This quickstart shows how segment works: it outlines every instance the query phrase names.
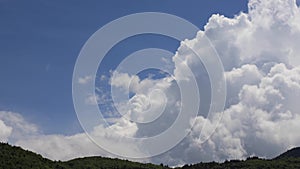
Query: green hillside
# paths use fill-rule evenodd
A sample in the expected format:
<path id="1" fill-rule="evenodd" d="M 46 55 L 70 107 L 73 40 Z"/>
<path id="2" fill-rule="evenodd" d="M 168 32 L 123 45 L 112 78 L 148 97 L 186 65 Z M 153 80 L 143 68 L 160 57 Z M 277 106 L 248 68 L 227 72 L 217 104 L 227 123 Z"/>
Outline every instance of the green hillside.
<path id="1" fill-rule="evenodd" d="M 99 157 L 89 157 L 76 159 L 64 162 L 56 161 L 52 161 L 32 152 L 24 150 L 22 148 L 14 146 L 10 146 L 9 144 L 4 143 L 0 143 L 0 169 L 163 169 L 169 167 L 165 167 L 158 165 L 148 164 L 144 164 L 135 162 L 131 162 L 126 160 L 115 159 Z"/>
<path id="2" fill-rule="evenodd" d="M 276 159 L 291 158 L 300 158 L 300 147 L 296 147 L 298 148 L 294 148 L 290 150 L 289 150 L 286 152 L 282 154 L 275 158 Z"/>
<path id="3" fill-rule="evenodd" d="M 167 169 L 168 167 L 162 165 L 146 164 L 132 162 L 125 160 L 97 157 L 92 157 L 80 158 L 64 162 L 56 161 L 52 161 L 32 152 L 24 150 L 19 147 L 11 146 L 5 143 L 0 143 L 0 169 Z M 245 161 L 235 160 L 227 161 L 223 163 L 209 162 L 211 163 L 200 163 L 192 165 L 186 165 L 182 167 L 176 169 L 300 169 L 300 148 L 296 148 L 286 152 L 274 159 L 270 160 L 260 159 L 256 157 L 249 158 Z"/>
<path id="4" fill-rule="evenodd" d="M 237 160 L 228 161 L 221 164 L 213 162 L 209 163 L 201 163 L 193 165 L 187 165 L 181 168 L 184 169 L 300 169 L 300 158 L 289 158 L 277 160 L 268 160 L 256 158 L 249 158 L 245 161 L 241 161 Z"/>
<path id="5" fill-rule="evenodd" d="M 42 156 L 29 151 L 24 150 L 18 147 L 8 145 L 8 144 L 1 143 L 0 146 L 0 168 L 3 169 L 25 169 L 29 168 L 36 169 L 43 167 L 44 169 L 48 169 L 53 168 L 54 164 L 52 161 L 44 158 Z"/>

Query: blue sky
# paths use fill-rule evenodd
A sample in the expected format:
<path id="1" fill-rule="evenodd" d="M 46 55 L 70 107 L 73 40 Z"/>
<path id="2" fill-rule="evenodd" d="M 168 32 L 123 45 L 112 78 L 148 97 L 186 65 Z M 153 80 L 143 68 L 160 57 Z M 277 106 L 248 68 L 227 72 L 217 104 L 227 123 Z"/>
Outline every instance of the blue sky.
<path id="1" fill-rule="evenodd" d="M 0 75 L 1 79 L 0 88 L 0 110 L 7 110 L 20 113 L 28 120 L 38 125 L 45 134 L 72 134 L 82 131 L 75 114 L 72 101 L 72 75 L 75 62 L 81 48 L 88 38 L 96 31 L 107 23 L 122 16 L 139 12 L 145 12 L 149 11 L 162 12 L 173 14 L 188 20 L 202 29 L 204 25 L 212 14 L 217 13 L 230 17 L 242 11 L 247 11 L 247 1 L 227 0 L 228 1 L 212 0 L 203 0 L 177 1 L 179 0 L 149 1 L 144 0 L 134 1 L 127 0 L 119 1 L 114 0 L 104 1 L 62 1 L 58 0 L 48 1 L 44 0 L 40 1 L 32 1 L 0 0 Z M 117 53 L 124 55 L 130 54 L 136 50 L 148 47 L 159 47 L 175 52 L 179 44 L 169 39 L 163 37 L 149 36 L 134 37 L 127 40 L 113 49 L 107 57 L 105 63 L 105 71 L 113 68 L 118 63 L 118 59 L 112 59 L 111 56 Z"/>

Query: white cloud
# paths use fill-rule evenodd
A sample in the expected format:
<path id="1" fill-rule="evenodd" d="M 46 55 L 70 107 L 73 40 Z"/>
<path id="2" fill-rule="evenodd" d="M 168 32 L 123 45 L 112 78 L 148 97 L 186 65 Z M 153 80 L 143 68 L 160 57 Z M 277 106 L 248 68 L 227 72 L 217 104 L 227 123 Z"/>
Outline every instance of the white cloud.
<path id="1" fill-rule="evenodd" d="M 77 134 L 72 136 L 56 135 L 42 135 L 28 139 L 23 139 L 16 142 L 15 144 L 20 146 L 26 149 L 39 153 L 45 157 L 54 160 L 66 160 L 71 159 L 76 157 L 80 157 L 96 155 L 109 155 L 104 152 L 104 151 L 100 149 L 84 134 Z"/>
<path id="2" fill-rule="evenodd" d="M 107 79 L 107 76 L 103 75 L 101 75 L 100 78 L 101 81 L 103 81 Z"/>
<path id="3" fill-rule="evenodd" d="M 79 157 L 90 156 L 103 156 L 116 157 L 116 156 L 102 149 L 98 146 L 84 133 L 80 133 L 68 136 L 64 135 L 46 135 L 42 134 L 34 124 L 30 123 L 23 118 L 20 114 L 12 112 L 0 111 L 0 141 L 4 142 L 8 142 L 22 147 L 29 150 L 39 153 L 45 157 L 55 160 L 67 160 Z M 126 139 L 122 139 L 124 136 L 129 137 L 133 136 L 136 132 L 137 128 L 135 123 L 132 123 L 127 120 L 118 120 L 114 119 L 115 125 L 111 125 L 111 130 L 104 130 L 104 127 L 100 126 L 97 127 L 89 134 L 94 138 L 98 140 L 104 140 L 108 141 L 111 147 L 115 148 L 120 149 L 125 153 L 131 153 L 138 150 L 138 148 L 134 148 L 137 144 L 126 143 Z M 131 144 L 131 146 L 127 145 Z"/>
<path id="4" fill-rule="evenodd" d="M 200 132 L 205 121 L 208 129 L 215 123 L 214 118 L 208 119 L 204 116 L 198 116 L 196 123 L 191 134 L 174 149 L 152 160 L 158 162 L 163 159 L 174 165 L 178 164 L 191 163 L 202 161 L 223 160 L 233 158 L 244 158 L 250 155 L 256 155 L 264 157 L 273 157 L 291 147 L 300 145 L 300 134 L 296 130 L 299 126 L 299 121 L 300 105 L 297 103 L 300 97 L 299 79 L 300 75 L 298 63 L 300 55 L 299 48 L 295 45 L 300 43 L 299 14 L 299 9 L 293 0 L 276 1 L 266 0 L 257 1 L 255 0 L 250 0 L 249 5 L 249 14 L 242 13 L 232 18 L 227 18 L 221 15 L 213 15 L 205 27 L 205 31 L 200 31 L 195 39 L 184 42 L 200 53 L 205 53 L 206 46 L 201 43 L 204 34 L 208 36 L 218 52 L 225 67 L 228 91 L 226 107 L 223 118 L 219 127 L 216 131 L 206 142 L 202 143 L 200 135 L 207 134 L 205 130 Z M 201 74 L 196 68 L 201 66 L 195 62 L 195 58 L 186 47 L 181 46 L 176 56 L 182 59 L 178 61 L 174 60 L 177 74 L 186 78 L 180 68 L 182 64 L 188 64 L 196 74 L 197 79 L 200 79 Z"/>
<path id="5" fill-rule="evenodd" d="M 110 152 L 112 150 L 116 152 L 120 151 L 125 154 L 134 154 L 139 153 L 138 143 L 129 142 L 126 137 L 130 137 L 135 134 L 137 128 L 136 124 L 132 123 L 127 120 L 119 120 L 114 124 L 109 129 L 102 126 L 98 126 L 90 133 L 89 133 L 93 141 L 84 133 L 80 133 L 73 135 L 69 136 L 61 135 L 41 135 L 27 139 L 22 139 L 16 142 L 16 144 L 27 149 L 37 152 L 48 158 L 55 160 L 69 160 L 75 158 L 87 156 L 100 156 L 115 157 L 124 158 L 121 156 L 119 156 Z M 94 144 L 101 142 L 102 144 L 100 145 Z M 100 147 L 104 145 L 107 145 L 104 147 Z"/>
<path id="6" fill-rule="evenodd" d="M 99 96 L 95 94 L 96 95 L 91 95 L 87 96 L 86 100 L 85 98 L 85 103 L 91 105 L 97 105 L 100 100 Z"/>
<path id="7" fill-rule="evenodd" d="M 124 97 L 118 91 L 115 98 L 114 103 L 116 107 L 119 111 L 125 117 L 136 122 L 141 122 L 143 123 L 155 120 L 164 110 L 167 99 L 164 93 L 167 88 L 169 88 L 172 83 L 172 78 L 168 77 L 162 79 L 158 79 L 154 80 L 147 78 L 142 80 L 141 81 L 137 75 L 131 76 L 125 73 L 121 73 L 115 72 L 111 80 L 111 86 L 124 91 L 135 93 L 132 98 Z M 122 99 L 117 99 L 120 95 Z"/>
<path id="8" fill-rule="evenodd" d="M 230 71 L 226 72 L 225 74 L 227 81 L 227 107 L 233 104 L 237 103 L 238 99 L 238 94 L 243 86 L 247 84 L 250 85 L 254 85 L 259 83 L 263 75 L 263 73 L 259 71 L 256 65 L 252 65 L 246 64 L 238 68 L 234 68 Z"/>
<path id="9" fill-rule="evenodd" d="M 246 84 L 241 87 L 238 96 L 237 103 L 231 105 L 225 111 L 222 120 L 214 134 L 205 142 L 201 140 L 200 135 L 207 135 L 207 131 L 202 129 L 205 121 L 208 129 L 212 128 L 216 122 L 215 120 L 209 120 L 201 116 L 197 117 L 196 122 L 190 135 L 186 138 L 174 149 L 164 154 L 153 159 L 155 162 L 159 163 L 161 159 L 168 161 L 172 165 L 191 163 L 202 161 L 210 161 L 214 160 L 221 161 L 227 159 L 236 159 L 245 158 L 252 155 L 256 155 L 262 157 L 272 158 L 292 147 L 300 146 L 300 135 L 298 131 L 300 124 L 300 114 L 298 101 L 300 97 L 300 67 L 291 68 L 287 68 L 284 64 L 280 63 L 275 65 L 270 69 L 269 73 L 262 77 L 258 83 L 250 84 Z M 246 78 L 239 75 L 240 79 Z M 227 80 L 235 80 L 235 78 L 229 79 Z M 233 82 L 228 84 L 234 85 Z M 238 82 L 237 86 L 241 86 Z"/>
<path id="10" fill-rule="evenodd" d="M 10 140 L 17 140 L 21 138 L 27 138 L 38 134 L 38 130 L 37 126 L 26 121 L 21 115 L 17 113 L 4 111 L 0 111 L 0 120 L 4 122 L 5 125 L 12 129 L 11 133 L 9 137 Z"/>
<path id="11" fill-rule="evenodd" d="M 113 75 L 111 79 L 110 78 L 110 83 L 111 85 L 116 87 L 121 88 L 126 91 L 134 91 L 140 80 L 138 76 L 134 75 L 135 76 L 131 76 L 126 73 L 113 72 Z"/>
<path id="12" fill-rule="evenodd" d="M 12 129 L 11 127 L 5 125 L 5 124 L 1 119 L 0 121 L 0 130 L 1 128 L 0 133 L 0 141 L 3 142 L 7 142 L 10 135 L 11 135 Z"/>
<path id="13" fill-rule="evenodd" d="M 79 77 L 78 82 L 80 84 L 86 84 L 92 81 L 93 80 L 93 76 L 85 76 L 83 77 Z"/>
<path id="14" fill-rule="evenodd" d="M 96 156 L 119 157 L 108 152 L 101 147 L 97 145 L 84 133 L 79 133 L 74 135 L 69 136 L 61 135 L 40 135 L 26 139 L 21 139 L 14 144 L 21 146 L 26 149 L 39 153 L 45 157 L 54 160 L 69 160 L 75 158 L 89 156 Z M 125 122 L 119 125 L 120 121 L 117 125 L 112 126 L 113 130 L 104 130 L 102 126 L 96 127 L 94 131 L 90 133 L 93 138 L 97 140 L 101 140 L 109 142 L 109 143 L 112 148 L 119 149 L 126 153 L 130 154 L 131 152 L 137 150 L 133 147 L 137 146 L 132 143 L 130 147 L 124 138 L 122 139 L 123 136 L 129 136 L 136 131 L 135 130 L 134 124 L 129 124 Z M 120 143 L 120 140 L 125 141 Z M 128 130 L 124 130 L 125 127 Z"/>

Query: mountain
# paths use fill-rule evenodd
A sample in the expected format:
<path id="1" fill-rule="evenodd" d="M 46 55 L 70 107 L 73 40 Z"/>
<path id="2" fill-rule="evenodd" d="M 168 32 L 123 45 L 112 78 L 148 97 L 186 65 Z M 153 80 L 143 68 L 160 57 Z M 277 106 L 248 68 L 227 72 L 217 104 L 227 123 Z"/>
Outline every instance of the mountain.
<path id="1" fill-rule="evenodd" d="M 100 157 L 88 157 L 75 159 L 68 161 L 63 162 L 59 161 L 52 161 L 30 151 L 24 150 L 20 147 L 12 146 L 6 143 L 0 143 L 0 169 L 171 169 L 168 167 L 163 165 L 145 164 L 141 163 L 133 162 L 126 160 L 115 159 Z M 236 160 L 226 161 L 223 163 L 209 162 L 211 163 L 201 163 L 190 165 L 186 165 L 177 169 L 258 169 L 300 169 L 300 148 L 294 148 L 284 153 L 272 160 L 262 159 L 255 157 L 247 158 L 247 160 Z"/>
<path id="2" fill-rule="evenodd" d="M 276 159 L 291 158 L 300 158 L 300 147 L 295 148 L 291 149 L 275 158 Z"/>
<path id="3" fill-rule="evenodd" d="M 0 169 L 16 169 L 23 168 L 21 169 L 30 168 L 40 168 L 42 165 L 44 169 L 49 169 L 53 168 L 55 163 L 48 159 L 42 157 L 42 156 L 29 151 L 24 150 L 19 147 L 11 146 L 7 144 L 3 143 L 0 143 Z"/>
<path id="4" fill-rule="evenodd" d="M 6 143 L 0 143 L 0 169 L 163 169 L 168 168 L 161 165 L 148 164 L 144 164 L 135 162 L 131 162 L 127 160 L 114 159 L 101 157 L 92 157 L 80 158 L 64 162 L 58 161 L 52 161 L 30 151 L 24 150 L 20 147 L 12 146 Z"/>
<path id="5" fill-rule="evenodd" d="M 192 165 L 187 165 L 182 167 L 181 169 L 300 169 L 300 159 L 298 158 L 286 158 L 278 160 L 272 160 L 262 159 L 255 157 L 251 157 L 253 158 L 249 158 L 246 160 L 235 160 L 227 161 L 223 163 L 209 162 L 211 163 L 200 163 Z"/>

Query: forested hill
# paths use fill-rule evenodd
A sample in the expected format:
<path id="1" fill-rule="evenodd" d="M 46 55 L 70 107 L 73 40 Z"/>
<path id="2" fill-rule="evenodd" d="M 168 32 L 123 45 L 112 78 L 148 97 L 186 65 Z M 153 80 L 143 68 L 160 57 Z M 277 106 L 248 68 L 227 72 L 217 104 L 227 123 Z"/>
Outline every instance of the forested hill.
<path id="1" fill-rule="evenodd" d="M 19 147 L 14 146 L 4 143 L 0 143 L 0 169 L 165 169 L 169 167 L 165 167 L 158 165 L 148 164 L 144 164 L 135 162 L 131 162 L 126 160 L 115 159 L 100 157 L 92 157 L 80 158 L 64 162 L 58 161 L 52 161 L 48 159 L 44 158 L 40 155 L 23 149 Z"/>
<path id="2" fill-rule="evenodd" d="M 24 150 L 22 148 L 9 145 L 5 143 L 0 143 L 0 169 L 168 169 L 168 166 L 149 164 L 145 164 L 124 160 L 107 158 L 99 157 L 92 157 L 80 158 L 64 162 L 56 161 L 52 161 L 32 152 Z M 300 169 L 300 148 L 295 148 L 290 150 L 271 160 L 260 159 L 256 157 L 249 158 L 245 161 L 235 160 L 227 161 L 223 163 L 217 163 L 213 162 L 209 163 L 200 163 L 192 165 L 186 165 L 180 168 L 187 169 L 253 169 L 285 169 Z"/>
<path id="3" fill-rule="evenodd" d="M 286 152 L 282 154 L 275 158 L 275 159 L 290 158 L 300 158 L 300 147 L 296 147 L 298 148 L 294 148 L 290 150 L 289 150 Z"/>

